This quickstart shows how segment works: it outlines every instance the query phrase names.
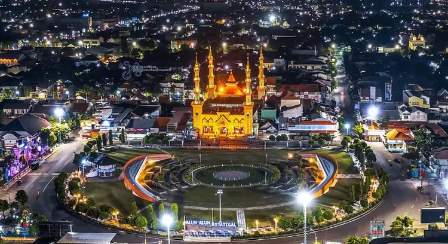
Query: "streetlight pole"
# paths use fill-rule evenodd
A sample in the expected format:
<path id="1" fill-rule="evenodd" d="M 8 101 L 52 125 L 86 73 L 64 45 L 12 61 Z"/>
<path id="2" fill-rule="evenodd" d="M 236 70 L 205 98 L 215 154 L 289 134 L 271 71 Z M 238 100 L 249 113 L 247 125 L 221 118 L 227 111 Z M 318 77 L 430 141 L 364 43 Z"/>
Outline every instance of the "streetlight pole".
<path id="1" fill-rule="evenodd" d="M 346 133 L 348 136 L 348 131 L 350 127 L 350 125 L 349 124 L 345 124 L 344 127 L 346 129 Z"/>
<path id="2" fill-rule="evenodd" d="M 164 224 L 167 228 L 167 240 L 168 244 L 170 244 L 170 225 L 172 224 L 173 220 L 172 216 L 171 216 L 167 214 L 165 214 L 164 216 L 163 214 L 162 220 L 162 224 Z"/>
<path id="3" fill-rule="evenodd" d="M 307 244 L 307 234 L 306 230 L 307 224 L 307 205 L 311 202 L 312 198 L 312 196 L 307 192 L 302 192 L 298 194 L 297 199 L 299 203 L 303 205 L 304 211 L 304 225 L 303 229 L 304 235 L 304 244 Z"/>
<path id="4" fill-rule="evenodd" d="M 222 190 L 218 190 L 216 194 L 217 195 L 219 196 L 219 221 L 221 224 L 222 220 L 222 204 L 221 197 L 223 193 L 223 191 Z"/>

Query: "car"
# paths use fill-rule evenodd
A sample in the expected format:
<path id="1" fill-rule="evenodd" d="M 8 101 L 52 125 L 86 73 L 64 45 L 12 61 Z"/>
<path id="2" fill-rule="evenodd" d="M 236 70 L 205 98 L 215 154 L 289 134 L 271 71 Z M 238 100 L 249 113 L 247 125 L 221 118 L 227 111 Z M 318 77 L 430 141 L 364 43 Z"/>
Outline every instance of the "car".
<path id="1" fill-rule="evenodd" d="M 30 166 L 31 169 L 33 170 L 37 170 L 40 166 L 39 162 L 33 162 Z"/>

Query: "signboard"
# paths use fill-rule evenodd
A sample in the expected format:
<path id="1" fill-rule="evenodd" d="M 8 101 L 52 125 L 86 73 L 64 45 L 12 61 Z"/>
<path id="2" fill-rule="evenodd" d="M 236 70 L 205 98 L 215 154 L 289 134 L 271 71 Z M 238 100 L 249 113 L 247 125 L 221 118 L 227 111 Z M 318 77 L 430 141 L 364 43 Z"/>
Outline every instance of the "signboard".
<path id="1" fill-rule="evenodd" d="M 234 222 L 223 222 L 225 221 L 219 222 L 213 222 L 209 220 L 186 220 L 185 223 L 185 225 L 192 225 L 208 227 L 236 227 L 236 223 Z"/>
<path id="2" fill-rule="evenodd" d="M 373 239 L 385 237 L 385 227 L 386 229 L 385 221 L 383 220 L 376 220 L 370 222 L 370 235 L 371 239 Z"/>
<path id="3" fill-rule="evenodd" d="M 370 100 L 371 100 L 375 101 L 376 97 L 376 87 L 372 87 L 371 85 L 370 90 Z"/>
<path id="4" fill-rule="evenodd" d="M 421 211 L 421 223 L 444 223 L 445 221 L 445 209 L 444 207 L 441 207 L 437 208 L 422 208 Z"/>
<path id="5" fill-rule="evenodd" d="M 385 100 L 387 101 L 391 101 L 392 99 L 392 84 L 390 83 L 385 83 Z"/>

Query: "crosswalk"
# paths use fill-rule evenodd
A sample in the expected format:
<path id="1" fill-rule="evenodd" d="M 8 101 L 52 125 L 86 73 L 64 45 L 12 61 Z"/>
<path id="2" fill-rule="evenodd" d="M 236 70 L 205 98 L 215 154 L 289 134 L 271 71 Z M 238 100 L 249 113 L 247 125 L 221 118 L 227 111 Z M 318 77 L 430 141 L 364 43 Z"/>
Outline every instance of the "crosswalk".
<path id="1" fill-rule="evenodd" d="M 57 176 L 61 173 L 42 173 L 32 172 L 27 174 L 30 176 Z"/>

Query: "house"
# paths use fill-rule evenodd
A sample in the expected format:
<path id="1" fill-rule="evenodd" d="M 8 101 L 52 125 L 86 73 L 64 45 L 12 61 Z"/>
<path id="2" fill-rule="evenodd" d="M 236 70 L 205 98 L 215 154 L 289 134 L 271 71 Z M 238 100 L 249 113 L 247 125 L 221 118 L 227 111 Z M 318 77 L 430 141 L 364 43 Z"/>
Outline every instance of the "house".
<path id="1" fill-rule="evenodd" d="M 426 95 L 422 92 L 421 91 L 403 90 L 403 103 L 404 103 L 410 106 L 414 106 L 422 108 L 430 108 L 430 97 Z"/>
<path id="2" fill-rule="evenodd" d="M 276 134 L 278 131 L 278 126 L 274 121 L 270 120 L 267 120 L 262 123 L 260 123 L 259 128 L 259 132 L 261 132 L 263 134 Z"/>
<path id="3" fill-rule="evenodd" d="M 318 84 L 305 84 L 291 85 L 285 84 L 280 87 L 277 92 L 277 96 L 285 97 L 286 96 L 294 96 L 303 99 L 312 99 L 316 102 L 321 102 L 322 100 L 322 93 L 320 89 Z M 294 104 L 290 106 L 293 106 L 298 104 Z M 292 93 L 288 93 L 288 91 L 290 92 Z M 286 106 L 288 105 L 283 105 Z"/>
<path id="4" fill-rule="evenodd" d="M 110 157 L 105 154 L 102 154 L 102 155 L 98 157 L 94 160 L 93 165 L 95 169 L 96 173 L 95 175 L 101 177 L 109 177 L 113 176 L 116 171 L 116 160 Z M 88 177 L 90 174 L 89 172 Z"/>
<path id="5" fill-rule="evenodd" d="M 320 118 L 312 120 L 299 121 L 296 119 L 288 119 L 285 121 L 286 118 L 283 118 L 283 124 L 280 120 L 280 126 L 279 130 L 287 130 L 290 134 L 294 135 L 295 134 L 299 135 L 304 134 L 310 135 L 317 134 L 333 134 L 333 135 L 337 134 L 339 129 L 338 122 L 323 118 Z"/>
<path id="6" fill-rule="evenodd" d="M 138 118 L 136 119 L 130 119 L 125 126 L 125 131 L 127 135 L 128 140 L 143 140 L 144 137 L 152 133 L 158 133 L 158 130 L 155 129 L 154 126 L 156 119 L 154 118 Z"/>
<path id="7" fill-rule="evenodd" d="M 197 40 L 190 38 L 185 38 L 181 39 L 176 39 L 171 41 L 170 45 L 171 49 L 175 51 L 179 51 L 181 49 L 182 45 L 186 45 L 191 48 L 195 48 L 196 44 L 197 44 Z"/>
<path id="8" fill-rule="evenodd" d="M 158 104 L 156 105 L 140 105 L 134 109 L 132 111 L 133 114 L 138 117 L 147 119 L 150 118 L 155 118 L 160 116 L 161 108 L 162 107 Z"/>
<path id="9" fill-rule="evenodd" d="M 405 121 L 422 121 L 426 122 L 428 119 L 426 109 L 423 109 L 419 107 L 409 106 L 403 104 L 397 107 L 400 115 L 400 120 Z"/>
<path id="10" fill-rule="evenodd" d="M 410 131 L 408 129 L 408 134 L 405 133 L 406 130 L 402 131 L 400 131 L 396 129 L 392 129 L 386 133 L 382 139 L 388 151 L 393 152 L 399 152 L 403 153 L 407 152 L 407 143 L 413 141 L 413 138 L 409 135 Z"/>
<path id="11" fill-rule="evenodd" d="M 10 102 L 6 103 L 3 103 L 2 109 L 6 116 L 9 117 L 17 117 L 25 114 L 29 112 L 32 107 L 32 106 L 30 103 L 26 102 Z"/>
<path id="12" fill-rule="evenodd" d="M 104 38 L 102 37 L 98 37 L 100 38 L 85 38 L 81 41 L 83 46 L 87 47 L 100 46 L 103 42 L 104 44 Z"/>
<path id="13" fill-rule="evenodd" d="M 172 109 L 173 116 L 170 120 L 167 126 L 167 133 L 175 135 L 184 135 L 187 131 L 187 126 L 192 127 L 192 108 L 190 107 L 177 107 Z"/>
<path id="14" fill-rule="evenodd" d="M 282 107 L 281 109 L 281 113 L 282 117 L 287 118 L 298 118 L 302 116 L 303 114 L 303 106 L 300 104 L 297 105 L 289 107 Z"/>
<path id="15" fill-rule="evenodd" d="M 448 177 L 448 147 L 442 147 L 436 149 L 431 152 L 431 155 L 430 160 L 434 162 L 437 166 L 438 168 L 437 173 L 438 171 L 438 179 L 447 179 Z"/>
<path id="16" fill-rule="evenodd" d="M 377 89 L 376 87 L 372 87 L 368 88 L 360 88 L 358 89 L 358 93 L 361 102 L 371 101 L 376 102 L 382 102 L 382 93 L 381 89 Z"/>
<path id="17" fill-rule="evenodd" d="M 26 56 L 24 54 L 18 53 L 0 53 L 0 65 L 5 65 L 9 67 L 12 66 L 18 65 L 21 61 L 25 60 Z"/>
<path id="18" fill-rule="evenodd" d="M 78 61 L 76 63 L 77 66 L 83 66 L 81 65 L 88 66 L 93 64 L 96 65 L 100 65 L 101 61 L 94 55 L 86 55 Z"/>
<path id="19" fill-rule="evenodd" d="M 327 59 L 323 57 L 319 57 L 313 56 L 315 57 L 312 57 L 297 61 L 290 61 L 288 65 L 288 69 L 296 70 L 299 69 L 316 70 L 320 70 L 325 69 L 323 70 L 328 70 L 329 66 L 326 60 Z"/>
<path id="20" fill-rule="evenodd" d="M 76 115 L 79 114 L 85 114 L 90 108 L 90 103 L 80 102 L 71 102 L 66 105 L 66 110 Z"/>
<path id="21" fill-rule="evenodd" d="M 46 128 L 52 125 L 46 120 L 30 114 L 25 114 L 13 120 L 9 123 L 0 129 L 0 137 L 2 141 L 3 148 L 10 148 L 17 144 L 18 142 L 27 138 L 30 139 L 37 137 L 42 128 Z"/>

